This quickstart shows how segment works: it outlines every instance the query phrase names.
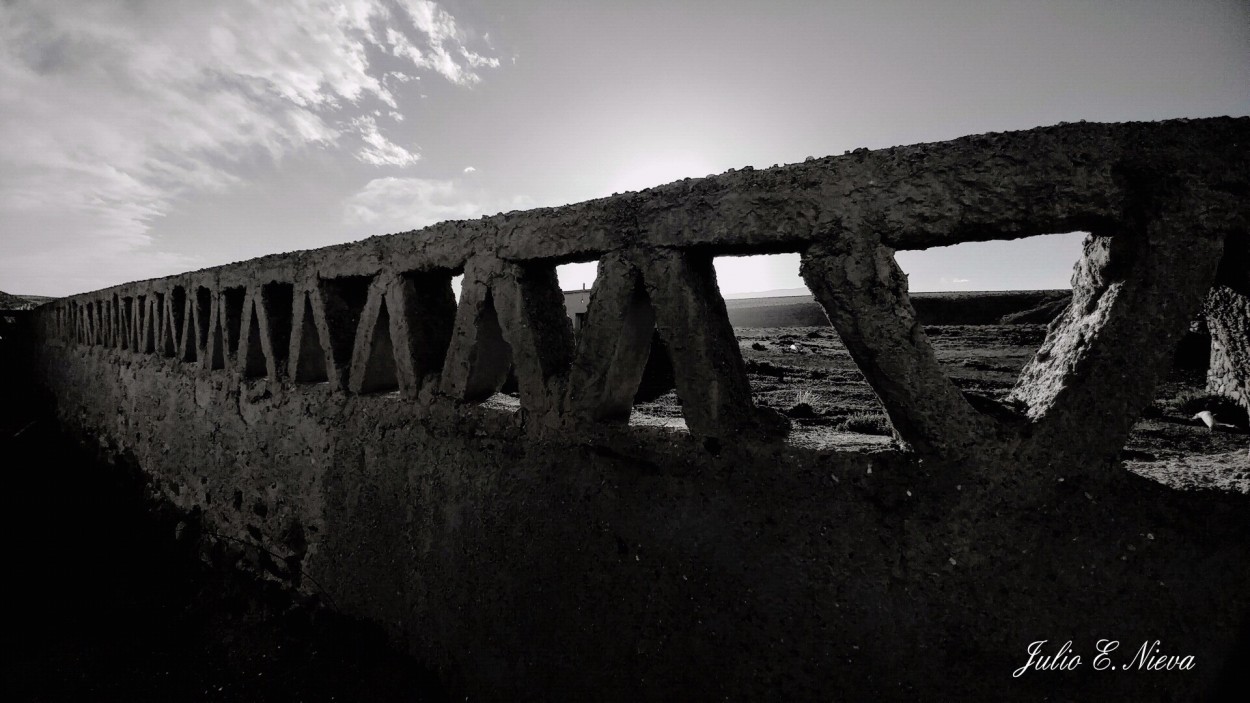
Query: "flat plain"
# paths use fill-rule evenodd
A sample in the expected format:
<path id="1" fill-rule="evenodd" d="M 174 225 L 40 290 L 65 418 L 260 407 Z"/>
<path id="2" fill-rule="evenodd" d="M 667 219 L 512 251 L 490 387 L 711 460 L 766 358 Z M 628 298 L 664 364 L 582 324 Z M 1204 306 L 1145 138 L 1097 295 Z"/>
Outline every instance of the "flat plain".
<path id="1" fill-rule="evenodd" d="M 828 326 L 741 328 L 735 330 L 757 405 L 773 408 L 791 417 L 790 443 L 811 448 L 874 451 L 895 446 L 880 403 L 834 330 Z M 1158 387 L 1155 400 L 1134 427 L 1121 457 L 1128 469 L 1178 488 L 1250 491 L 1250 435 L 1243 429 L 1213 432 L 1193 417 L 1192 405 L 1186 412 L 1184 399 L 1202 396 L 1204 378 L 1202 370 L 1177 366 Z M 927 325 L 926 332 L 946 373 L 962 392 L 997 401 L 1005 400 L 1020 372 L 1046 336 L 1044 324 Z M 636 404 L 632 424 L 682 426 L 680 402 L 673 391 L 651 402 Z"/>

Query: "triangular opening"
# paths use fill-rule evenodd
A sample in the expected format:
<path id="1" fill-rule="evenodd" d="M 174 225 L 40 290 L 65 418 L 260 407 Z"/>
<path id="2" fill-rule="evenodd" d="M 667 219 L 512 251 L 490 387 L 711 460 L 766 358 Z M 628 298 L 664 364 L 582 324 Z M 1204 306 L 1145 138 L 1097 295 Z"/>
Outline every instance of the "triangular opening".
<path id="1" fill-rule="evenodd" d="M 631 407 L 621 420 L 636 419 L 647 424 L 657 419 L 666 426 L 684 426 L 681 401 L 677 394 L 674 365 L 656 326 L 654 309 L 639 280 L 622 327 L 621 341 L 614 356 L 613 370 L 608 382 L 613 384 L 613 379 L 620 378 L 626 383 L 625 388 L 634 388 Z M 634 347 L 633 354 L 638 355 L 632 362 L 623 358 L 630 346 Z M 634 410 L 649 419 L 632 417 Z M 625 380 L 621 374 L 631 374 L 632 378 Z"/>
<path id="2" fill-rule="evenodd" d="M 368 291 L 372 278 L 368 276 L 351 276 L 322 281 L 322 291 L 325 307 L 325 317 L 329 335 L 333 362 L 338 369 L 348 369 L 351 365 L 351 357 L 360 318 L 368 298 Z"/>
<path id="3" fill-rule="evenodd" d="M 632 294 L 623 318 L 607 381 L 608 387 L 619 387 L 632 396 L 630 405 L 652 403 L 675 391 L 675 380 L 672 362 L 656 329 L 654 309 L 640 280 L 636 280 Z M 621 416 L 616 418 L 602 417 L 598 419 L 628 420 L 629 412 L 622 408 L 606 413 Z M 679 405 L 674 398 L 671 406 L 678 409 L 675 414 L 680 417 Z M 661 410 L 657 407 L 653 411 Z"/>
<path id="4" fill-rule="evenodd" d="M 172 357 L 175 353 L 176 344 L 171 327 L 169 307 L 171 303 L 167 301 L 166 295 L 162 293 L 156 293 L 156 315 L 154 333 L 157 339 L 157 343 L 160 353 L 166 357 Z"/>
<path id="5" fill-rule="evenodd" d="M 799 254 L 766 254 L 762 255 L 717 257 L 714 262 L 728 317 L 744 363 L 754 405 L 775 411 L 790 419 L 789 440 L 807 446 L 846 449 L 872 449 L 888 447 L 894 442 L 894 430 L 881 402 L 800 273 Z"/>
<path id="6" fill-rule="evenodd" d="M 195 340 L 196 346 L 207 348 L 209 343 L 208 334 L 211 321 L 212 293 L 207 287 L 198 287 L 196 291 L 196 302 L 195 311 L 197 336 Z"/>
<path id="7" fill-rule="evenodd" d="M 185 332 L 184 319 L 186 308 L 186 296 L 185 289 L 181 286 L 175 286 L 171 292 L 169 314 L 169 330 L 173 348 L 169 356 L 176 356 L 184 341 Z M 192 349 L 192 360 L 194 357 L 193 344 Z"/>
<path id="8" fill-rule="evenodd" d="M 175 286 L 171 292 L 170 299 L 170 317 L 172 324 L 173 335 L 175 344 L 180 343 L 183 327 L 186 299 L 185 289 L 181 286 Z"/>
<path id="9" fill-rule="evenodd" d="M 492 295 L 488 290 L 481 310 L 476 321 L 476 340 L 469 359 L 470 374 L 465 387 L 464 399 L 471 402 L 479 402 L 485 400 L 500 390 L 508 379 L 512 364 L 512 349 L 504 338 L 495 308 Z"/>
<path id="10" fill-rule="evenodd" d="M 386 392 L 398 389 L 398 379 L 396 371 L 395 358 L 390 332 L 390 321 L 385 299 L 380 301 L 376 323 L 373 331 L 363 377 L 360 389 L 360 393 Z"/>
<path id="11" fill-rule="evenodd" d="M 222 296 L 224 305 L 222 325 L 225 338 L 225 345 L 228 355 L 232 357 L 237 356 L 239 349 L 239 341 L 242 313 L 247 290 L 242 287 L 225 288 Z"/>
<path id="12" fill-rule="evenodd" d="M 241 353 L 245 355 L 243 372 L 244 378 L 257 378 L 265 376 L 267 372 L 266 362 L 262 346 L 260 322 L 255 303 L 250 312 L 247 336 Z"/>
<path id="13" fill-rule="evenodd" d="M 325 354 L 315 322 L 311 301 L 308 294 L 305 294 L 302 308 L 300 340 L 295 369 L 294 377 L 297 382 L 323 382 L 328 381 Z"/>
<path id="14" fill-rule="evenodd" d="M 418 385 L 422 384 L 428 375 L 438 374 L 443 368 L 454 328 L 457 308 L 457 303 L 452 285 L 452 277 L 449 271 L 413 272 L 404 275 L 404 290 L 402 309 L 397 309 L 393 314 L 403 317 L 409 336 L 409 340 L 398 340 L 400 353 L 411 353 Z"/>
<path id="15" fill-rule="evenodd" d="M 268 324 L 271 343 L 271 351 L 274 356 L 273 364 L 279 376 L 285 375 L 288 357 L 294 310 L 294 285 L 289 283 L 271 283 L 263 285 L 261 299 Z"/>

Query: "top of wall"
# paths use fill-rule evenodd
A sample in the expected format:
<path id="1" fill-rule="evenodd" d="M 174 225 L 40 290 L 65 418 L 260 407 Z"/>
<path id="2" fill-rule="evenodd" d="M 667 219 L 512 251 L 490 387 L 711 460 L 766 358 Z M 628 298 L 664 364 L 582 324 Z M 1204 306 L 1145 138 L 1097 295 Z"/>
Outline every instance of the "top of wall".
<path id="1" fill-rule="evenodd" d="M 1160 187 L 1202 188 L 1204 202 L 1226 198 L 1235 214 L 1250 186 L 1250 118 L 1223 118 L 1140 123 L 1067 123 L 1024 131 L 969 136 L 945 142 L 854 152 L 765 169 L 747 168 L 560 207 L 505 213 L 473 220 L 444 222 L 426 228 L 312 250 L 277 254 L 191 273 L 196 279 L 210 276 L 223 285 L 261 280 L 291 280 L 312 274 L 323 276 L 361 275 L 381 270 L 460 270 L 472 255 L 490 254 L 506 260 L 541 261 L 554 264 L 592 260 L 609 251 L 633 247 L 710 248 L 718 255 L 799 252 L 813 242 L 852 233 L 874 232 L 892 249 L 911 249 L 1079 230 L 1112 234 L 1146 190 L 1156 194 Z"/>

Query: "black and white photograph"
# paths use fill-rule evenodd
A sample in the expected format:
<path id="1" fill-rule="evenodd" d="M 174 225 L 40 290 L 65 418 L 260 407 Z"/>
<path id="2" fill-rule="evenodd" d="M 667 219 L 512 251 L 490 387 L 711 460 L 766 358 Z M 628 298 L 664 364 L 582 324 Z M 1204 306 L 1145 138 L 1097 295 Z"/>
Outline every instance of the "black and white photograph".
<path id="1" fill-rule="evenodd" d="M 0 0 L 0 549 L 6 573 L 0 699 L 17 702 L 870 701 L 1250 701 L 1250 2 L 1218 0 Z"/>

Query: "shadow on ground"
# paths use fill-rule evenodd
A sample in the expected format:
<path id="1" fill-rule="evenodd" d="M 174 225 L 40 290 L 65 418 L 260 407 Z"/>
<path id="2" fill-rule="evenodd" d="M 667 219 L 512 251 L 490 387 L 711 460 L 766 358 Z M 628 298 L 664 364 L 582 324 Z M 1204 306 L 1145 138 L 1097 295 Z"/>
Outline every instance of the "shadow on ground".
<path id="1" fill-rule="evenodd" d="M 337 614 L 332 608 L 242 573 L 233 565 L 248 555 L 219 544 L 209 559 L 197 543 L 194 521 L 150 501 L 140 472 L 124 466 L 103 464 L 62 436 L 19 389 L 0 386 L 0 466 L 5 467 L 2 513 L 7 598 L 0 680 L 7 701 L 424 701 L 445 699 L 431 675 L 389 644 L 378 628 Z"/>

